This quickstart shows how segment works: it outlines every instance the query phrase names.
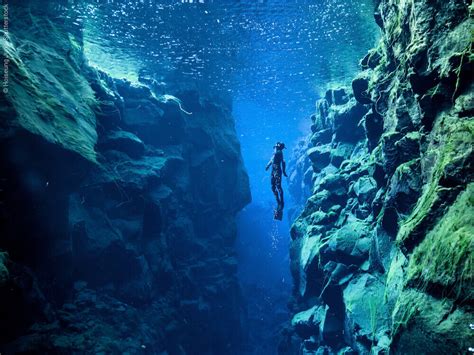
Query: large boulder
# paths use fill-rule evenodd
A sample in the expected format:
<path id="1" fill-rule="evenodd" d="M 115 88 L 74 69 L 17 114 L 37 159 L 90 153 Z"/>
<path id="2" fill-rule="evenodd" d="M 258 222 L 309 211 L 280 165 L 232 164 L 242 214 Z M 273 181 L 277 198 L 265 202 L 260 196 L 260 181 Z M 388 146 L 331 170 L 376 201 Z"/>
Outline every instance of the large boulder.
<path id="1" fill-rule="evenodd" d="M 343 105 L 347 103 L 349 101 L 350 97 L 346 92 L 345 88 L 339 88 L 337 89 L 331 89 L 326 92 L 325 97 L 329 105 Z"/>
<path id="2" fill-rule="evenodd" d="M 320 330 L 320 326 L 324 318 L 326 312 L 324 307 L 316 305 L 309 309 L 298 313 L 293 316 L 291 323 L 294 328 L 296 332 L 301 338 L 305 339 L 313 336 L 317 338 Z"/>
<path id="3" fill-rule="evenodd" d="M 331 150 L 331 164 L 338 168 L 341 166 L 342 162 L 350 158 L 354 150 L 354 145 L 345 143 L 339 143 L 338 145 Z"/>
<path id="4" fill-rule="evenodd" d="M 367 204 L 371 204 L 375 197 L 377 190 L 377 184 L 374 178 L 367 176 L 363 176 L 357 180 L 352 186 L 354 192 L 357 197 L 360 204 L 363 205 Z"/>
<path id="5" fill-rule="evenodd" d="M 329 145 L 325 145 L 323 146 L 319 146 L 308 149 L 307 154 L 308 157 L 311 161 L 313 165 L 315 171 L 318 171 L 327 166 L 330 162 L 331 150 L 331 146 Z"/>
<path id="6" fill-rule="evenodd" d="M 422 187 L 422 183 L 420 175 L 420 161 L 416 159 L 399 166 L 390 180 L 385 197 L 385 205 L 395 208 L 399 214 L 406 215 L 410 212 L 420 195 Z"/>
<path id="7" fill-rule="evenodd" d="M 375 277 L 369 274 L 363 274 L 351 280 L 343 292 L 347 315 L 347 325 L 354 340 L 360 343 L 359 347 L 363 348 L 367 341 L 377 343 L 378 339 L 382 338 L 389 330 L 390 322 L 390 316 L 384 298 L 385 287 L 383 283 Z"/>
<path id="8" fill-rule="evenodd" d="M 347 265 L 354 264 L 360 264 L 368 258 L 370 246 L 369 226 L 364 221 L 353 218 L 351 218 L 349 223 L 345 224 L 330 235 L 327 247 L 324 252 L 325 258 L 336 260 Z"/>
<path id="9" fill-rule="evenodd" d="M 354 96 L 357 101 L 362 104 L 371 104 L 372 102 L 368 89 L 369 87 L 369 80 L 366 75 L 360 75 L 360 76 L 353 80 L 352 83 L 352 87 Z"/>
<path id="10" fill-rule="evenodd" d="M 345 104 L 340 106 L 336 106 L 333 108 L 334 120 L 334 132 L 336 141 L 341 142 L 346 142 L 355 143 L 364 137 L 365 134 L 362 123 L 362 117 L 367 113 L 368 109 L 366 106 L 362 105 L 353 98 Z"/>

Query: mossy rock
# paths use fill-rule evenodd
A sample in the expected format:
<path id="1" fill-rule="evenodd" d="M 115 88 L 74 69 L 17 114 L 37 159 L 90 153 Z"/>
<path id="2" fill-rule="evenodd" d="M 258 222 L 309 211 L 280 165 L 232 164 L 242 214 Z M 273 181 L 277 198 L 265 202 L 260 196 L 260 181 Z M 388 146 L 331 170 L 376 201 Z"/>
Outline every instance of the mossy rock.
<path id="1" fill-rule="evenodd" d="M 468 327 L 472 320 L 472 309 L 456 306 L 453 301 L 445 298 L 439 299 L 420 291 L 413 289 L 409 289 L 401 292 L 392 316 L 393 328 L 392 332 L 393 340 L 391 350 L 397 354 L 460 354 L 465 353 L 469 346 L 472 346 L 472 330 Z"/>
<path id="2" fill-rule="evenodd" d="M 310 148 L 307 152 L 307 156 L 311 161 L 315 170 L 318 171 L 325 167 L 326 166 L 330 163 L 331 147 L 329 144 L 327 145 Z"/>
<path id="3" fill-rule="evenodd" d="M 435 226 L 427 235 L 425 239 L 415 248 L 411 256 L 407 271 L 407 282 L 422 288 L 435 288 L 439 293 L 443 289 L 444 296 L 453 298 L 461 301 L 474 300 L 474 241 L 473 237 L 474 225 L 474 183 L 471 183 Z"/>
<path id="4" fill-rule="evenodd" d="M 293 316 L 291 323 L 294 328 L 296 332 L 301 338 L 305 339 L 320 332 L 320 325 L 324 318 L 325 310 L 323 306 L 316 305 L 309 309 L 298 313 Z"/>
<path id="5" fill-rule="evenodd" d="M 334 140 L 338 142 L 346 142 L 355 143 L 364 138 L 365 134 L 361 121 L 364 116 L 368 111 L 368 107 L 359 103 L 353 97 L 352 99 L 343 105 L 337 106 L 333 106 L 331 109 L 334 119 Z"/>
<path id="6" fill-rule="evenodd" d="M 397 237 L 397 241 L 411 248 L 433 227 L 437 220 L 445 211 L 443 207 L 453 202 L 460 190 L 473 176 L 471 162 L 474 156 L 473 146 L 474 138 L 474 120 L 470 119 L 462 120 L 449 115 L 444 115 L 438 120 L 432 134 L 434 138 L 429 146 L 421 162 L 425 175 L 426 182 L 420 197 L 410 215 L 401 224 Z"/>
<path id="7" fill-rule="evenodd" d="M 420 159 L 415 159 L 406 163 L 399 165 L 389 181 L 388 188 L 385 197 L 385 207 L 394 207 L 399 215 L 407 215 L 415 204 L 421 192 L 422 186 L 421 176 Z"/>
<path id="8" fill-rule="evenodd" d="M 373 102 L 372 101 L 368 92 L 369 86 L 369 79 L 367 73 L 361 73 L 357 78 L 352 81 L 352 87 L 355 99 L 360 103 L 363 104 L 370 104 Z"/>
<path id="9" fill-rule="evenodd" d="M 344 178 L 345 177 L 340 174 L 334 173 L 329 173 L 321 180 L 320 184 L 320 188 L 323 190 L 327 190 L 331 192 L 332 194 L 337 195 L 342 195 L 347 193 L 347 184 Z"/>
<path id="10" fill-rule="evenodd" d="M 305 296 L 309 291 L 314 292 L 317 288 L 319 291 L 322 287 L 321 280 L 316 276 L 319 272 L 319 257 L 320 249 L 325 246 L 325 241 L 321 239 L 321 235 L 310 236 L 307 232 L 302 238 L 295 239 L 292 243 L 290 251 L 291 259 L 291 268 L 295 284 L 295 288 L 300 296 Z"/>
<path id="11" fill-rule="evenodd" d="M 315 225 L 320 224 L 322 224 L 326 222 L 329 216 L 327 215 L 329 214 L 322 211 L 317 211 L 312 214 L 311 215 L 309 221 L 310 219 L 311 224 Z"/>
<path id="12" fill-rule="evenodd" d="M 5 36 L 1 46 L 5 56 L 9 61 L 9 85 L 8 92 L 5 97 L 7 104 L 2 107 L 0 114 L 3 118 L 5 125 L 11 128 L 8 134 L 20 130 L 25 130 L 42 137 L 52 143 L 58 144 L 64 148 L 78 153 L 88 160 L 96 162 L 96 155 L 94 148 L 97 139 L 94 109 L 96 102 L 93 91 L 85 78 L 80 71 L 78 64 L 82 61 L 82 52 L 77 50 L 77 42 L 67 31 L 63 31 L 55 24 L 47 20 L 37 18 L 30 14 L 24 14 L 20 21 L 24 21 L 26 26 L 11 31 L 9 36 Z M 38 38 L 33 42 L 27 35 L 33 31 L 37 31 Z"/>
<path id="13" fill-rule="evenodd" d="M 339 143 L 336 148 L 331 151 L 331 164 L 335 166 L 336 167 L 340 167 L 343 161 L 349 159 L 354 150 L 354 145 L 345 143 Z"/>
<path id="14" fill-rule="evenodd" d="M 377 190 L 377 184 L 374 178 L 367 176 L 362 176 L 353 184 L 352 188 L 359 201 L 359 204 L 363 205 L 367 204 L 371 204 L 375 197 Z"/>
<path id="15" fill-rule="evenodd" d="M 369 233 L 369 227 L 365 222 L 352 217 L 348 221 L 348 222 L 331 234 L 328 241 L 328 248 L 325 252 L 327 258 L 337 260 L 348 265 L 353 264 L 359 264 L 368 258 L 368 255 L 370 247 L 370 241 L 368 237 Z"/>
<path id="16" fill-rule="evenodd" d="M 357 337 L 364 337 L 369 340 L 374 342 L 388 330 L 390 325 L 389 312 L 384 300 L 384 295 L 385 285 L 377 278 L 369 274 L 363 274 L 358 277 L 353 279 L 343 291 L 345 306 L 346 306 L 348 323 Z"/>
<path id="17" fill-rule="evenodd" d="M 348 94 L 346 92 L 345 88 L 339 88 L 335 89 L 330 89 L 326 91 L 325 97 L 329 105 L 342 105 L 346 104 L 349 100 L 350 98 Z"/>

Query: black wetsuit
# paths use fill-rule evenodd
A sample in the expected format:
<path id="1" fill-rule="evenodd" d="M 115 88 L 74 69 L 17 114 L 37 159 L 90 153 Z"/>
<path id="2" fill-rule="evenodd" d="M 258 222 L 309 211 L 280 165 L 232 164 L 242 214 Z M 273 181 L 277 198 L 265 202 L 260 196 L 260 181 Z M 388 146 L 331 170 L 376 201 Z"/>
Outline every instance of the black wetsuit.
<path id="1" fill-rule="evenodd" d="M 283 154 L 282 150 L 276 150 L 276 151 L 267 166 L 271 164 L 272 168 L 271 173 L 271 188 L 276 198 L 278 204 L 280 208 L 283 208 L 284 203 L 284 199 L 283 190 L 281 185 L 282 179 L 282 173 L 286 176 L 285 167 L 285 163 L 283 158 Z"/>

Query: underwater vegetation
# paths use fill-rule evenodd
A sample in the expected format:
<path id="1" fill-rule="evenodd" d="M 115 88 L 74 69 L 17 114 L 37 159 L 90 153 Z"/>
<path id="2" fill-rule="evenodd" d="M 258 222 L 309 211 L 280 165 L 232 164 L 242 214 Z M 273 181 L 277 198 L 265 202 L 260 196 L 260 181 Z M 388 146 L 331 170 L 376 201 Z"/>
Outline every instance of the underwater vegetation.
<path id="1" fill-rule="evenodd" d="M 474 266 L 473 262 L 474 220 L 473 200 L 474 156 L 474 104 L 472 37 L 472 5 L 462 1 L 404 1 L 378 0 L 374 18 L 382 31 L 380 42 L 361 61 L 362 72 L 353 80 L 351 88 L 344 87 L 327 91 L 326 96 L 317 102 L 310 138 L 302 143 L 313 168 L 308 172 L 308 163 L 301 163 L 297 181 L 303 181 L 290 190 L 300 196 L 306 194 L 298 186 L 312 189 L 304 209 L 292 226 L 291 267 L 295 283 L 292 326 L 300 341 L 290 335 L 279 345 L 282 353 L 325 354 L 339 353 L 452 354 L 467 353 L 472 343 L 472 314 Z"/>
<path id="2" fill-rule="evenodd" d="M 211 355 L 388 354 L 462 354 L 472 347 L 474 204 L 474 103 L 472 38 L 473 5 L 463 0 L 373 0 L 374 17 L 365 17 L 365 1 L 327 6 L 332 2 L 275 2 L 277 17 L 267 16 L 257 2 L 249 13 L 241 11 L 247 1 L 179 13 L 179 24 L 189 26 L 174 38 L 174 4 L 211 4 L 217 2 L 163 0 L 157 13 L 147 12 L 148 0 L 129 8 L 119 1 L 59 1 L 10 0 L 10 27 L 0 30 L 0 43 L 8 80 L 0 97 L 0 354 L 110 354 Z M 288 155 L 288 184 L 283 184 L 289 212 L 277 227 L 264 197 L 274 198 L 266 181 L 260 155 L 270 153 L 276 133 L 294 152 Z M 296 116 L 270 127 L 273 117 L 253 117 L 263 106 L 287 116 L 317 97 L 309 134 L 295 145 L 290 141 L 301 133 Z M 291 222 L 289 254 L 292 280 L 282 280 L 281 268 L 289 255 L 262 256 L 263 250 L 283 241 L 279 228 Z M 238 223 L 247 223 L 238 232 L 255 238 L 247 255 L 253 262 L 241 268 L 237 251 Z M 240 114 L 251 116 L 240 127 L 260 126 L 246 136 L 236 131 L 235 102 L 240 103 Z M 375 37 L 372 27 L 380 27 L 380 39 L 355 68 L 353 57 Z M 224 50 L 203 46 L 212 40 L 229 45 Z M 260 259 L 269 260 L 268 269 L 252 270 Z M 233 11 L 238 14 L 226 23 L 218 19 Z M 300 22 L 283 17 L 285 6 Z M 349 29 L 339 21 L 338 14 L 355 25 Z M 293 281 L 293 289 L 288 301 L 285 286 Z M 148 37 L 143 21 L 156 32 Z M 237 217 L 253 198 L 259 200 Z M 250 157 L 242 155 L 245 138 Z M 262 106 L 250 108 L 258 98 Z"/>

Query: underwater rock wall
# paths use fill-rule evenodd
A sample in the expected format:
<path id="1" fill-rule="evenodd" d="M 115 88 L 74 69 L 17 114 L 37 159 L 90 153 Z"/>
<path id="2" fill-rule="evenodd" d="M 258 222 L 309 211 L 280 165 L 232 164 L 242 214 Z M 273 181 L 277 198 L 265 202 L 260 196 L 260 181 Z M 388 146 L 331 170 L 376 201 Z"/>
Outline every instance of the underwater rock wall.
<path id="1" fill-rule="evenodd" d="M 116 79 L 88 66 L 82 53 L 80 37 L 45 15 L 38 16 L 27 10 L 18 16 L 8 38 L 2 45 L 9 60 L 9 92 L 1 98 L 0 157 L 1 204 L 0 209 L 0 352 L 77 352 L 201 354 L 238 354 L 241 341 L 241 296 L 236 274 L 237 268 L 234 243 L 236 237 L 235 214 L 250 201 L 250 190 L 229 108 L 202 98 L 195 91 L 182 91 L 173 96 L 159 96 L 147 87 Z"/>
<path id="2" fill-rule="evenodd" d="M 295 283 L 292 328 L 300 340 L 297 351 L 303 354 L 369 353 L 424 354 L 465 353 L 472 342 L 471 320 L 473 299 L 474 164 L 474 103 L 471 25 L 472 6 L 463 1 L 381 0 L 376 7 L 375 20 L 382 30 L 381 42 L 361 61 L 362 71 L 352 83 L 352 89 L 329 90 L 324 98 L 318 101 L 313 120 L 311 140 L 312 146 L 306 153 L 313 167 L 313 191 L 303 211 L 292 227 L 291 266 Z M 289 353 L 296 339 L 289 336 L 280 346 L 281 353 Z"/>

